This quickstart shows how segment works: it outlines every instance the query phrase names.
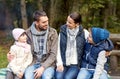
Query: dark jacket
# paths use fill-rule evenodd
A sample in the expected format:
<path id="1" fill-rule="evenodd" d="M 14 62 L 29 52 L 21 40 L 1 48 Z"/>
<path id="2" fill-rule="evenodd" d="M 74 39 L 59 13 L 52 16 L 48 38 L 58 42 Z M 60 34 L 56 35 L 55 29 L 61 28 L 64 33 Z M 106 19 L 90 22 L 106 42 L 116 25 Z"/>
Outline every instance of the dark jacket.
<path id="1" fill-rule="evenodd" d="M 85 39 L 84 32 L 82 26 L 80 26 L 79 29 L 79 31 L 76 37 L 76 42 L 77 54 L 78 58 L 77 56 L 78 60 L 77 59 L 78 62 L 78 66 L 80 66 L 82 57 L 83 55 L 83 51 L 85 43 Z M 65 52 L 66 54 L 67 42 L 67 33 L 66 29 L 67 31 L 67 26 L 66 25 L 62 25 L 60 29 L 60 47 L 61 55 L 63 63 L 63 65 L 66 65 L 66 57 L 65 54 L 66 56 Z"/>
<path id="2" fill-rule="evenodd" d="M 97 61 L 98 56 L 100 52 L 104 50 L 107 51 L 111 51 L 114 47 L 112 42 L 110 41 L 112 40 L 107 39 L 95 45 L 93 45 L 87 42 L 85 45 L 84 56 L 83 54 L 82 66 L 81 64 L 82 68 L 92 69 L 95 69 Z M 108 63 L 106 62 L 104 66 L 104 68 L 107 72 L 108 68 Z"/>

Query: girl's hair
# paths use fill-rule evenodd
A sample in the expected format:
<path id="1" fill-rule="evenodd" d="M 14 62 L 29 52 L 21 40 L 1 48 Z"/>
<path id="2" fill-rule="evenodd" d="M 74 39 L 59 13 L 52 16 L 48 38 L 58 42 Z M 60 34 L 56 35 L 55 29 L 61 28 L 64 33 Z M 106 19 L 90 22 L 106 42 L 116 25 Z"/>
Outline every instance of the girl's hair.
<path id="1" fill-rule="evenodd" d="M 41 19 L 38 19 L 42 16 L 47 16 L 45 12 L 43 11 L 38 11 L 40 10 L 36 11 L 33 13 L 33 20 L 35 21 L 39 21 Z"/>
<path id="2" fill-rule="evenodd" d="M 19 36 L 27 35 L 26 32 L 24 32 Z"/>
<path id="3" fill-rule="evenodd" d="M 80 14 L 78 12 L 74 12 L 72 13 L 68 16 L 71 16 L 69 17 L 73 19 L 75 23 L 77 23 L 81 24 L 82 23 L 82 19 Z"/>

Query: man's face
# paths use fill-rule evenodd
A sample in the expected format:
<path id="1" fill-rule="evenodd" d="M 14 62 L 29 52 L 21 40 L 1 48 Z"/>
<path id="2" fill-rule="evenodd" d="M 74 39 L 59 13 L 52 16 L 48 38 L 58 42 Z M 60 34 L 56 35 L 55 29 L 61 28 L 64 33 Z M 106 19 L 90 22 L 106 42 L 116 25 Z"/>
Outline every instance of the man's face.
<path id="1" fill-rule="evenodd" d="M 40 20 L 36 22 L 36 26 L 37 30 L 46 30 L 48 27 L 48 17 L 46 16 L 42 16 L 39 18 Z"/>

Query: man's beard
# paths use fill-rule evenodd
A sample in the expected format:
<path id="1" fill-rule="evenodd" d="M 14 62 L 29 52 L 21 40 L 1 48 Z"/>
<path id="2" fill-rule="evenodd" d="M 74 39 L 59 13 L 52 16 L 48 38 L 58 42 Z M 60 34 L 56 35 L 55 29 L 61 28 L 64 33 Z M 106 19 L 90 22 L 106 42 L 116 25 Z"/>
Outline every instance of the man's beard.
<path id="1" fill-rule="evenodd" d="M 44 29 L 42 26 L 38 26 L 39 30 L 44 31 L 48 29 Z"/>

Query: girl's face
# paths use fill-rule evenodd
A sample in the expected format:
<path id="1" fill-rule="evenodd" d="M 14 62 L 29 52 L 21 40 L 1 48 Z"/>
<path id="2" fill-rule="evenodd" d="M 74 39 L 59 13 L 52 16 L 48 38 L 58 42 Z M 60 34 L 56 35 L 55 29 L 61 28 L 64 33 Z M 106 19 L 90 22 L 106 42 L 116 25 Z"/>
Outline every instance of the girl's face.
<path id="1" fill-rule="evenodd" d="M 18 42 L 25 43 L 27 42 L 27 36 L 24 32 L 18 39 Z"/>
<path id="2" fill-rule="evenodd" d="M 69 17 L 71 16 L 68 16 L 67 21 L 66 23 L 68 28 L 71 29 L 75 28 L 79 25 L 78 24 L 77 22 L 76 24 L 72 18 Z"/>
<path id="3" fill-rule="evenodd" d="M 92 37 L 92 35 L 90 31 L 88 39 L 89 43 L 94 44 Z"/>

